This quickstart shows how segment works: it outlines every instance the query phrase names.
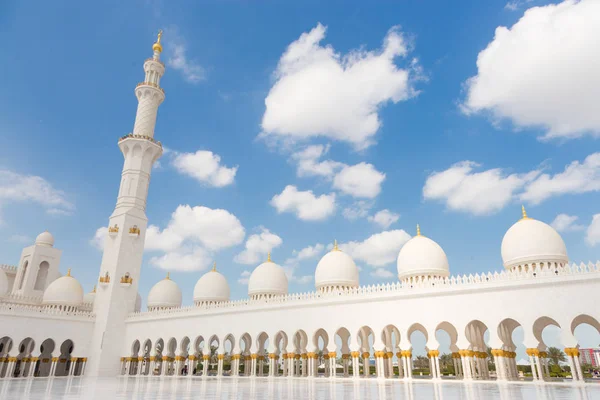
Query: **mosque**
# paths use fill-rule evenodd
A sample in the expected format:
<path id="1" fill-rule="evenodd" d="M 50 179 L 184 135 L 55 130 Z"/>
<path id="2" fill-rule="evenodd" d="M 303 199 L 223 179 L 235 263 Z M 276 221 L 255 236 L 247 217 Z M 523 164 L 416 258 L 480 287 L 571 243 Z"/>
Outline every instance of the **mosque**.
<path id="1" fill-rule="evenodd" d="M 147 299 L 147 310 L 142 310 L 138 289 L 147 224 L 145 210 L 152 166 L 163 153 L 162 144 L 153 137 L 158 108 L 166 97 L 160 82 L 166 68 L 160 60 L 162 49 L 160 32 L 151 57 L 144 62 L 145 79 L 134 88 L 138 103 L 133 132 L 117 140 L 124 162 L 116 206 L 109 218 L 108 231 L 96 288 L 85 295 L 74 270 L 60 274 L 61 250 L 54 247 L 54 237 L 48 232 L 41 233 L 32 245 L 24 248 L 17 266 L 0 265 L 0 379 L 75 376 L 115 376 L 202 379 L 208 376 L 257 376 L 332 379 L 413 379 L 415 369 L 411 336 L 418 331 L 425 336 L 430 380 L 451 379 L 442 373 L 440 347 L 436 333 L 443 330 L 450 339 L 452 379 L 510 381 L 519 379 L 513 334 L 520 326 L 534 381 L 545 384 L 550 378 L 547 346 L 541 333 L 549 326 L 557 327 L 574 383 L 584 381 L 575 330 L 581 324 L 589 324 L 600 331 L 599 312 L 600 264 L 571 264 L 563 240 L 551 226 L 527 216 L 525 210 L 503 237 L 501 248 L 504 270 L 465 276 L 451 275 L 446 254 L 439 244 L 419 232 L 402 247 L 397 258 L 398 282 L 360 286 L 358 269 L 352 258 L 335 245 L 315 266 L 315 292 L 289 293 L 286 273 L 270 256 L 249 276 L 248 299 L 231 301 L 228 280 L 214 267 L 195 283 L 192 306 L 182 307 L 182 291 L 168 276 L 152 287 Z"/>

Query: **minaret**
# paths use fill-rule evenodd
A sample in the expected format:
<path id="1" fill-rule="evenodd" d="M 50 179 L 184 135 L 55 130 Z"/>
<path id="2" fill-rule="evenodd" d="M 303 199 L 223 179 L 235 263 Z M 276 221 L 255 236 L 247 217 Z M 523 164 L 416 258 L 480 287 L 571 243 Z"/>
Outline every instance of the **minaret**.
<path id="1" fill-rule="evenodd" d="M 142 261 L 147 223 L 145 211 L 150 177 L 153 164 L 162 154 L 162 144 L 154 139 L 154 131 L 158 108 L 165 97 L 164 91 L 160 86 L 160 80 L 165 70 L 164 64 L 160 61 L 162 31 L 160 31 L 156 42 L 153 46 L 153 56 L 144 62 L 145 79 L 134 88 L 138 103 L 133 133 L 119 139 L 118 144 L 124 158 L 124 162 L 119 192 L 115 209 L 109 219 L 109 232 L 105 242 L 98 286 L 94 303 L 95 324 L 90 347 L 89 366 L 85 375 L 94 376 L 116 376 L 119 372 L 120 358 L 124 350 L 122 341 L 125 331 L 125 320 L 128 314 L 134 311 Z"/>

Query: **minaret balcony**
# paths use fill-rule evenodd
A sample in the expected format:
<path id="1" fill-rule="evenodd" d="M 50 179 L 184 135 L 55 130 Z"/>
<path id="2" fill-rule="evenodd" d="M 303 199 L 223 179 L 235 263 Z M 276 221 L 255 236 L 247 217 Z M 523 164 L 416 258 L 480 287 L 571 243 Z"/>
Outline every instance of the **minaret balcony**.
<path id="1" fill-rule="evenodd" d="M 149 86 L 159 90 L 164 94 L 165 92 L 163 88 L 156 84 L 151 82 L 141 82 L 136 85 L 136 88 L 142 86 Z"/>
<path id="2" fill-rule="evenodd" d="M 139 237 L 139 236 L 141 232 L 137 225 L 133 225 L 129 230 L 129 236 L 131 237 L 135 237 L 135 238 Z"/>
<path id="3" fill-rule="evenodd" d="M 159 141 L 157 141 L 153 138 L 148 136 L 140 135 L 135 135 L 131 133 L 130 134 L 122 136 L 118 141 L 120 142 L 127 139 L 131 138 L 136 139 L 142 139 L 147 140 L 155 144 L 156 144 L 162 148 L 162 143 Z"/>
<path id="4" fill-rule="evenodd" d="M 99 278 L 99 282 L 100 286 L 108 286 L 110 282 L 110 277 L 108 272 L 106 272 L 105 275 L 101 275 Z"/>
<path id="5" fill-rule="evenodd" d="M 121 277 L 120 282 L 120 286 L 125 287 L 129 287 L 132 285 L 133 281 L 133 280 L 129 274 L 130 273 L 125 273 L 125 275 Z"/>
<path id="6" fill-rule="evenodd" d="M 110 237 L 114 237 L 113 238 L 117 236 L 119 231 L 119 228 L 117 224 L 116 223 L 113 227 L 109 227 L 108 229 L 108 233 Z"/>

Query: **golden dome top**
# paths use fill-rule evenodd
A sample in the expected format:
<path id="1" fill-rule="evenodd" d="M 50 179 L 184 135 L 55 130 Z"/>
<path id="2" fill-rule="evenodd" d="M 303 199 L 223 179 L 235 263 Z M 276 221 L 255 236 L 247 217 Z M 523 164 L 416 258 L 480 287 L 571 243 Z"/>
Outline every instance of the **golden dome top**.
<path id="1" fill-rule="evenodd" d="M 159 30 L 157 40 L 153 45 L 152 47 L 153 51 L 157 51 L 157 52 L 161 53 L 162 51 L 161 39 L 163 32 L 162 30 Z"/>

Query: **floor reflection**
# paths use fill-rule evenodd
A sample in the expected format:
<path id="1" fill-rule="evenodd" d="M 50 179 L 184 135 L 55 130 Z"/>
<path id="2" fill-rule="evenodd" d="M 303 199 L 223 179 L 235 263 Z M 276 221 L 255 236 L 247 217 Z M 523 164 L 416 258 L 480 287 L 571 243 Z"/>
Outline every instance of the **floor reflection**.
<path id="1" fill-rule="evenodd" d="M 204 380 L 148 378 L 87 378 L 72 377 L 64 378 L 0 380 L 0 400 L 23 399 L 54 399 L 58 398 L 83 399 L 208 399 L 218 398 L 252 400 L 273 399 L 339 400 L 378 399 L 395 399 L 410 400 L 419 399 L 452 400 L 458 399 L 475 400 L 484 399 L 517 400 L 547 399 L 558 400 L 566 399 L 587 400 L 600 399 L 600 384 L 577 387 L 557 384 L 545 385 L 538 385 L 530 383 L 516 383 L 500 384 L 485 382 L 477 382 L 466 384 L 459 382 L 445 382 L 435 383 L 419 381 L 408 383 L 402 381 L 352 380 L 297 379 L 239 378 L 208 379 Z"/>

